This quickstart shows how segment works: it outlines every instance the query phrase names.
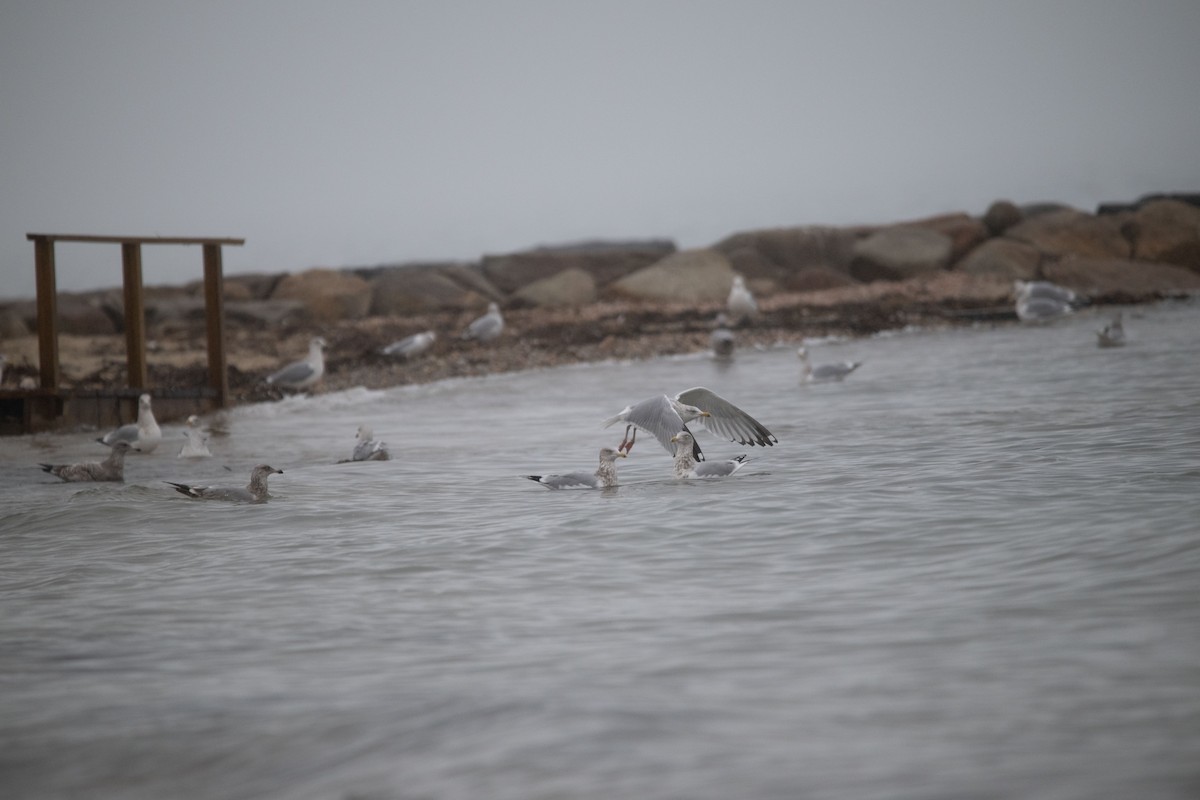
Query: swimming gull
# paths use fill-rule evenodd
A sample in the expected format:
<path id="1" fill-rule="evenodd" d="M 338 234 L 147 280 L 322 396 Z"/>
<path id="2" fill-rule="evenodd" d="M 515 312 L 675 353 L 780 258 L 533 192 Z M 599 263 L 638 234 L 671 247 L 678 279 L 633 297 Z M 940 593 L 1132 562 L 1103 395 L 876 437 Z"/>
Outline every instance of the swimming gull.
<path id="1" fill-rule="evenodd" d="M 187 440 L 178 454 L 177 458 L 198 458 L 211 457 L 212 454 L 207 445 L 208 439 L 200 425 L 200 418 L 194 414 L 187 417 L 186 426 L 183 433 Z"/>
<path id="2" fill-rule="evenodd" d="M 726 460 L 711 462 L 706 461 L 697 463 L 693 455 L 694 438 L 688 431 L 680 431 L 670 440 L 675 443 L 674 462 L 675 477 L 680 478 L 702 478 L 725 477 L 733 474 L 746 463 L 747 456 L 743 454 Z"/>
<path id="3" fill-rule="evenodd" d="M 270 474 L 283 474 L 283 471 L 265 464 L 261 464 L 254 467 L 251 473 L 249 484 L 245 488 L 235 487 L 195 486 L 166 481 L 179 492 L 189 497 L 200 499 L 250 503 L 263 503 L 269 498 L 267 481 Z"/>
<path id="4" fill-rule="evenodd" d="M 55 465 L 49 464 L 38 464 L 42 469 L 66 482 L 106 481 L 123 482 L 123 471 L 126 452 L 131 449 L 130 443 L 122 439 L 111 444 L 111 452 L 103 462 L 91 462 Z"/>
<path id="5" fill-rule="evenodd" d="M 338 463 L 346 463 L 362 461 L 386 461 L 390 459 L 390 455 L 386 443 L 380 440 L 373 439 L 373 430 L 368 425 L 360 425 L 357 430 L 356 437 L 356 444 L 350 459 L 343 459 Z"/>
<path id="6" fill-rule="evenodd" d="M 745 285 L 743 277 L 735 273 L 727 301 L 727 308 L 734 320 L 739 323 L 753 317 L 758 311 L 757 304 L 752 294 Z"/>
<path id="7" fill-rule="evenodd" d="M 686 423 L 699 419 L 706 430 L 716 436 L 745 445 L 771 446 L 778 441 L 763 425 L 737 406 L 704 387 L 696 387 L 680 392 L 672 398 L 665 395 L 655 396 L 626 407 L 623 411 L 604 422 L 605 428 L 621 421 L 626 423 L 625 437 L 618 449 L 626 453 L 632 448 L 638 428 L 654 435 L 668 453 L 674 454 L 675 448 L 670 438 L 681 431 L 687 431 Z M 694 458 L 703 461 L 703 455 L 698 444 L 694 442 Z"/>
<path id="8" fill-rule="evenodd" d="M 1016 302 L 1016 313 L 1021 322 L 1032 323 L 1038 323 L 1049 322 L 1073 313 L 1075 309 L 1071 303 L 1061 300 L 1040 296 L 1019 297 Z"/>
<path id="9" fill-rule="evenodd" d="M 719 313 L 714 323 L 714 329 L 710 336 L 710 344 L 714 358 L 726 360 L 733 358 L 736 345 L 735 335 L 729 328 L 729 321 L 724 313 Z"/>
<path id="10" fill-rule="evenodd" d="M 264 379 L 266 383 L 284 388 L 300 390 L 311 386 L 322 378 L 325 368 L 323 349 L 327 347 L 327 343 L 321 336 L 311 338 L 307 359 L 291 363 Z"/>
<path id="11" fill-rule="evenodd" d="M 429 349 L 436 339 L 436 333 L 430 330 L 411 335 L 393 343 L 382 349 L 382 354 L 403 359 L 409 359 Z"/>
<path id="12" fill-rule="evenodd" d="M 493 340 L 503 332 L 505 324 L 497 303 L 490 302 L 487 313 L 471 322 L 460 338 L 477 340 L 483 342 Z"/>
<path id="13" fill-rule="evenodd" d="M 1112 321 L 1101 330 L 1097 331 L 1098 341 L 1098 346 L 1103 348 L 1122 347 L 1126 342 L 1121 313 L 1119 310 Z"/>
<path id="14" fill-rule="evenodd" d="M 151 406 L 151 395 L 143 393 L 139 396 L 137 422 L 121 426 L 96 440 L 103 444 L 111 446 L 117 442 L 122 441 L 135 446 L 136 450 L 147 453 L 153 452 L 161 441 L 162 437 L 162 431 L 155 418 Z"/>
<path id="15" fill-rule="evenodd" d="M 807 382 L 838 381 L 842 380 L 861 366 L 863 362 L 853 362 L 849 361 L 825 363 L 820 364 L 814 367 L 810 362 L 807 348 L 802 346 L 798 349 L 797 354 L 802 363 L 802 381 Z"/>
<path id="16" fill-rule="evenodd" d="M 584 488 L 596 489 L 601 488 L 611 488 L 617 486 L 617 477 L 615 459 L 627 457 L 625 452 L 603 447 L 599 452 L 599 468 L 593 473 L 581 471 L 562 474 L 530 475 L 525 477 L 551 489 Z"/>
<path id="17" fill-rule="evenodd" d="M 1014 284 L 1014 293 L 1018 301 L 1024 299 L 1041 298 L 1053 300 L 1073 306 L 1082 305 L 1086 302 L 1082 296 L 1070 289 L 1047 281 L 1026 281 L 1016 280 Z"/>

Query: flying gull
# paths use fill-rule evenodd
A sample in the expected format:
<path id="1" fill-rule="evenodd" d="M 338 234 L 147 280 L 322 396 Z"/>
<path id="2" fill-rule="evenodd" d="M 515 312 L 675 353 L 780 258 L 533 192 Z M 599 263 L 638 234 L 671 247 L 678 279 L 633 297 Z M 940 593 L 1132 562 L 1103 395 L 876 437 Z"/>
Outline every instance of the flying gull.
<path id="1" fill-rule="evenodd" d="M 584 488 L 594 489 L 616 487 L 617 477 L 615 459 L 627 457 L 625 452 L 603 447 L 599 452 L 599 468 L 593 473 L 583 471 L 560 474 L 538 475 L 529 475 L 525 477 L 551 489 Z"/>
<path id="2" fill-rule="evenodd" d="M 308 356 L 305 360 L 297 361 L 289 364 L 266 378 L 266 383 L 284 388 L 300 390 L 311 386 L 322 378 L 325 368 L 323 350 L 328 344 L 322 337 L 318 336 L 311 339 Z"/>
<path id="3" fill-rule="evenodd" d="M 621 422 L 626 422 L 625 437 L 618 449 L 626 453 L 632 449 L 638 428 L 654 436 L 670 454 L 674 454 L 675 448 L 670 439 L 677 433 L 687 430 L 686 423 L 702 418 L 703 427 L 715 436 L 745 445 L 771 446 L 779 440 L 760 423 L 744 411 L 707 388 L 695 387 L 681 392 L 672 398 L 665 395 L 651 397 L 629 406 L 615 416 L 603 422 L 605 427 Z M 698 444 L 693 441 L 695 460 L 703 460 L 703 455 Z"/>
<path id="4" fill-rule="evenodd" d="M 743 454 L 723 461 L 709 462 L 697 462 L 694 457 L 694 438 L 688 431 L 681 431 L 670 439 L 675 443 L 674 460 L 674 469 L 676 478 L 702 478 L 725 477 L 733 474 L 746 463 L 747 456 Z"/>
<path id="5" fill-rule="evenodd" d="M 112 443 L 110 455 L 102 462 L 91 462 L 59 465 L 39 464 L 42 469 L 66 482 L 108 481 L 123 482 L 124 459 L 127 451 L 132 447 L 127 441 L 121 440 Z"/>
<path id="6" fill-rule="evenodd" d="M 269 498 L 267 481 L 270 474 L 283 474 L 283 471 L 265 464 L 259 464 L 252 470 L 249 484 L 244 488 L 231 487 L 195 486 L 171 482 L 167 483 L 186 496 L 199 499 L 249 503 L 264 503 Z"/>
<path id="7" fill-rule="evenodd" d="M 802 363 L 802 381 L 807 382 L 838 381 L 842 380 L 856 370 L 864 362 L 853 362 L 849 361 L 826 363 L 820 364 L 814 367 L 810 362 L 807 349 L 803 346 L 798 349 L 797 354 Z"/>
<path id="8" fill-rule="evenodd" d="M 121 426 L 97 440 L 103 444 L 111 446 L 117 442 L 122 441 L 135 446 L 134 449 L 147 453 L 153 452 L 161 441 L 163 432 L 155 419 L 151 406 L 151 395 L 143 393 L 139 396 L 137 422 Z"/>

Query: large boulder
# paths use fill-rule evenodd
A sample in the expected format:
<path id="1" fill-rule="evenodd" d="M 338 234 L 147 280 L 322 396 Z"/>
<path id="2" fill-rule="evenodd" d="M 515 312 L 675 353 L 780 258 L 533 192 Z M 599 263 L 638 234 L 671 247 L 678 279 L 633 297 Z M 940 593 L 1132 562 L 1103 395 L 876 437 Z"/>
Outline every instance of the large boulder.
<path id="1" fill-rule="evenodd" d="M 501 297 L 494 287 L 487 286 L 487 280 L 466 265 L 450 264 L 433 264 L 429 265 L 409 265 L 387 268 L 377 271 L 371 283 L 372 292 L 370 314 L 383 316 L 408 315 L 440 310 L 461 310 L 475 307 Z M 478 282 L 469 282 L 469 275 L 477 275 Z"/>
<path id="2" fill-rule="evenodd" d="M 856 242 L 874 230 L 867 228 L 814 226 L 801 226 L 758 230 L 736 233 L 714 244 L 713 249 L 724 253 L 736 271 L 743 275 L 752 288 L 758 286 L 757 279 L 769 279 L 783 289 L 801 290 L 795 279 L 800 270 L 817 269 L 848 274 Z"/>
<path id="3" fill-rule="evenodd" d="M 591 242 L 543 248 L 501 255 L 484 256 L 481 263 L 483 275 L 504 293 L 512 293 L 536 281 L 544 280 L 568 269 L 580 270 L 591 275 L 595 285 L 602 287 L 658 261 L 677 250 L 671 241 L 655 241 L 641 242 Z"/>
<path id="4" fill-rule="evenodd" d="M 1183 267 L 1150 262 L 1121 259 L 1072 258 L 1043 265 L 1042 272 L 1044 279 L 1073 289 L 1095 300 L 1107 300 L 1115 302 L 1134 302 L 1178 293 L 1200 291 L 1200 274 Z"/>
<path id="5" fill-rule="evenodd" d="M 955 271 L 973 275 L 986 276 L 995 276 L 1009 281 L 1022 280 L 1032 280 L 1036 278 L 1042 257 L 1038 250 L 1031 245 L 1011 239 L 1001 237 L 988 240 L 973 250 L 954 266 Z"/>
<path id="6" fill-rule="evenodd" d="M 597 295 L 596 281 L 591 273 L 579 268 L 572 267 L 551 276 L 524 286 L 512 295 L 511 301 L 514 306 L 532 306 L 546 308 L 578 307 L 594 302 Z"/>
<path id="7" fill-rule="evenodd" d="M 371 302 L 371 286 L 363 279 L 351 273 L 333 269 L 317 268 L 284 277 L 272 293 L 271 300 L 296 300 L 302 303 L 315 322 L 331 322 L 346 319 L 357 319 L 367 315 Z"/>
<path id="8" fill-rule="evenodd" d="M 937 216 L 905 223 L 907 227 L 922 228 L 938 232 L 948 237 L 951 242 L 951 252 L 949 258 L 949 264 L 957 261 L 989 237 L 988 229 L 982 221 L 964 213 L 956 213 Z"/>
<path id="9" fill-rule="evenodd" d="M 1141 260 L 1173 264 L 1200 272 L 1200 208 L 1177 200 L 1151 200 L 1137 210 L 1128 229 L 1132 232 L 1134 258 Z"/>
<path id="10" fill-rule="evenodd" d="M 704 248 L 677 252 L 610 285 L 607 293 L 619 298 L 645 301 L 699 304 L 726 301 L 733 278 L 733 271 L 725 254 L 713 249 Z"/>
<path id="11" fill-rule="evenodd" d="M 927 228 L 900 225 L 881 229 L 855 244 L 850 273 L 855 279 L 866 282 L 877 280 L 900 280 L 942 271 L 948 266 L 953 250 L 953 243 L 949 236 Z"/>
<path id="12" fill-rule="evenodd" d="M 1132 254 L 1130 244 L 1121 232 L 1119 223 L 1109 217 L 1098 217 L 1071 209 L 1062 209 L 1036 215 L 1008 229 L 1005 235 L 1033 246 L 1044 254 L 1058 257 L 1073 256 L 1097 259 L 1126 259 Z"/>
<path id="13" fill-rule="evenodd" d="M 1023 220 L 1024 216 L 1020 208 L 1010 201 L 1006 200 L 996 200 L 989 207 L 981 220 L 991 236 L 998 236 Z"/>

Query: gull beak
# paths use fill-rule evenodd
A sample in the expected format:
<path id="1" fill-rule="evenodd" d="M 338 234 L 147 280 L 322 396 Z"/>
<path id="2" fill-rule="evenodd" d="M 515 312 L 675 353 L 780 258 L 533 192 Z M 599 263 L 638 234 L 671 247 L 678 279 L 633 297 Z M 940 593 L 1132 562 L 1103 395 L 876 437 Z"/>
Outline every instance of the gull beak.
<path id="1" fill-rule="evenodd" d="M 700 416 L 705 417 L 711 417 L 711 416 L 710 412 L 706 411 L 701 411 L 701 412 Z"/>
<path id="2" fill-rule="evenodd" d="M 673 443 L 678 441 L 678 437 L 677 435 L 673 435 L 670 440 Z"/>

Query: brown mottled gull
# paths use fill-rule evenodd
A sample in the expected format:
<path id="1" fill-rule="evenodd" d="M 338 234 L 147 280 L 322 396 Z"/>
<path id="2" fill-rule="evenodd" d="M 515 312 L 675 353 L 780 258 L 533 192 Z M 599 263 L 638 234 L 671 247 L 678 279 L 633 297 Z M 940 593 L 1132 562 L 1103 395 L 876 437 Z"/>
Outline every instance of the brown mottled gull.
<path id="1" fill-rule="evenodd" d="M 116 441 L 111 446 L 111 453 L 102 463 L 91 462 L 59 465 L 39 464 L 42 469 L 66 482 L 106 481 L 123 482 L 123 471 L 126 452 L 132 448 L 127 441 Z"/>
<path id="2" fill-rule="evenodd" d="M 617 477 L 615 459 L 627 457 L 625 452 L 603 447 L 599 452 L 599 468 L 593 473 L 581 471 L 562 474 L 536 475 L 529 475 L 525 477 L 551 489 L 582 488 L 596 489 L 601 488 L 611 488 L 617 486 Z"/>
<path id="3" fill-rule="evenodd" d="M 259 464 L 252 470 L 249 483 L 245 488 L 231 487 L 195 486 L 171 482 L 167 483 L 186 496 L 199 499 L 249 503 L 264 503 L 269 498 L 267 481 L 270 474 L 283 474 L 283 471 L 265 464 Z"/>

